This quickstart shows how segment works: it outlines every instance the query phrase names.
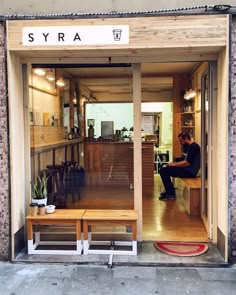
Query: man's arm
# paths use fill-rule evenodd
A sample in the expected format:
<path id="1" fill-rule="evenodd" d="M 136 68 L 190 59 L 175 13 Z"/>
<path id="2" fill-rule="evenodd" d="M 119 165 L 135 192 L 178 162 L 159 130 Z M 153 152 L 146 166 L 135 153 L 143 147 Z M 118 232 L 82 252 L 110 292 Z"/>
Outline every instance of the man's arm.
<path id="1" fill-rule="evenodd" d="M 184 160 L 183 161 L 175 162 L 171 162 L 167 163 L 167 166 L 184 167 L 186 167 L 190 166 L 190 163 L 188 161 Z"/>

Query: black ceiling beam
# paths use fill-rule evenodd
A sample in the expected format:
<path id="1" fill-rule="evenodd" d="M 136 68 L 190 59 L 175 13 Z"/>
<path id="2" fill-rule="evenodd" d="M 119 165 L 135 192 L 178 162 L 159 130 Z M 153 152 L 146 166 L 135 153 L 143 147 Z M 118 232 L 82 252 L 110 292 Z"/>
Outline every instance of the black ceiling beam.
<path id="1" fill-rule="evenodd" d="M 32 64 L 32 68 L 109 68 L 126 67 L 130 67 L 133 65 L 130 63 L 113 63 L 109 64 Z"/>

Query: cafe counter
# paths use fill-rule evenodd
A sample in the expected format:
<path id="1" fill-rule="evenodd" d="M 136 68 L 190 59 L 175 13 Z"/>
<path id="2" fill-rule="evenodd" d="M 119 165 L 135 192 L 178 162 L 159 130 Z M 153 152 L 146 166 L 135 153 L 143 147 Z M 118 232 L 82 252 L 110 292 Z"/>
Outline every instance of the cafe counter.
<path id="1" fill-rule="evenodd" d="M 91 185 L 132 185 L 133 183 L 134 166 L 133 149 L 133 142 L 130 141 L 126 142 L 121 141 L 119 142 L 86 142 L 84 145 L 84 153 L 85 157 L 84 161 L 86 174 L 86 184 Z M 144 186 L 149 186 L 154 184 L 154 142 L 142 142 L 142 181 Z"/>

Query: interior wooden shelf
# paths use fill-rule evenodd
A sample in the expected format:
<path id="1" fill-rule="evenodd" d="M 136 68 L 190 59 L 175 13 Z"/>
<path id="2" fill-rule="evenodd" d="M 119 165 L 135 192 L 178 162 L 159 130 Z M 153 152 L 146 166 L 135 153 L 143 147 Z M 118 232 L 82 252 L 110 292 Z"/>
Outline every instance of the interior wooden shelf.
<path id="1" fill-rule="evenodd" d="M 181 112 L 183 113 L 179 113 L 182 115 L 195 114 L 195 112 Z"/>

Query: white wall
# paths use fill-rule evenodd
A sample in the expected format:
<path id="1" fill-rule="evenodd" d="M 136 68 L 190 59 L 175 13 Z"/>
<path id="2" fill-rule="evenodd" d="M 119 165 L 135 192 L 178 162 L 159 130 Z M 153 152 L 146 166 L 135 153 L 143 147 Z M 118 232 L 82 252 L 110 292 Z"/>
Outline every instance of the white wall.
<path id="1" fill-rule="evenodd" d="M 97 104 L 86 104 L 86 133 L 88 128 L 87 123 L 87 119 L 95 119 L 95 124 L 94 128 L 95 132 L 95 137 L 101 136 L 101 121 L 114 121 L 114 130 L 121 130 L 124 126 L 129 130 L 133 125 L 133 103 L 99 103 Z M 161 112 L 162 114 L 162 121 L 161 136 L 162 140 L 161 144 L 172 144 L 172 124 L 173 120 L 172 109 L 172 103 L 142 103 L 141 108 L 142 112 L 148 113 Z"/>
<path id="2" fill-rule="evenodd" d="M 160 138 L 161 140 L 160 145 L 170 145 L 172 144 L 173 132 L 173 114 L 172 110 L 173 104 L 174 103 L 168 102 L 164 103 L 142 103 L 142 113 L 160 113 L 162 114 L 161 131 Z"/>
<path id="3" fill-rule="evenodd" d="M 86 104 L 86 133 L 88 128 L 87 123 L 87 119 L 95 119 L 95 124 L 94 128 L 95 132 L 95 137 L 97 137 L 101 136 L 101 121 L 114 121 L 114 133 L 116 129 L 117 130 L 121 130 L 124 126 L 125 127 L 129 130 L 129 128 L 133 126 L 133 104 L 131 103 L 102 103 L 98 104 Z"/>
<path id="4" fill-rule="evenodd" d="M 23 94 L 22 83 L 21 68 L 19 58 L 9 54 L 8 59 L 8 76 L 12 78 L 8 80 L 9 98 L 9 118 L 10 140 L 10 155 L 11 177 L 11 196 L 12 236 L 12 252 L 14 256 L 14 235 L 25 223 L 25 198 L 26 194 L 25 187 L 25 157 L 24 134 L 24 113 Z"/>
<path id="5" fill-rule="evenodd" d="M 55 93 L 55 82 L 50 82 L 46 79 L 43 77 L 38 76 L 34 74 L 33 74 L 31 78 L 31 85 L 38 88 L 30 88 L 29 91 L 29 107 L 30 111 L 33 111 L 34 115 L 34 124 L 37 125 L 43 125 L 43 113 L 49 113 L 50 115 L 54 115 L 54 117 L 59 117 L 59 115 L 56 111 L 56 101 L 57 97 L 55 95 L 49 94 L 50 93 Z M 48 91 L 49 93 L 47 93 L 39 90 L 39 89 L 46 90 Z"/>

